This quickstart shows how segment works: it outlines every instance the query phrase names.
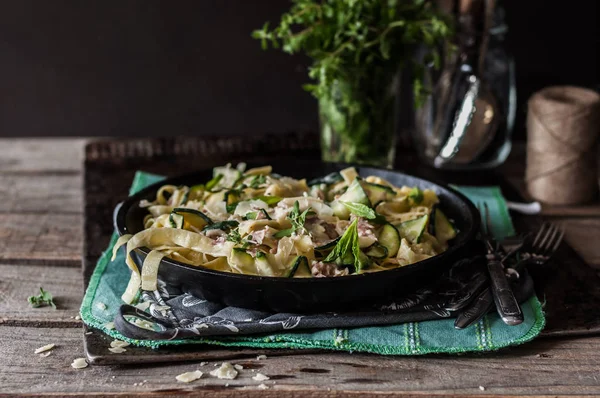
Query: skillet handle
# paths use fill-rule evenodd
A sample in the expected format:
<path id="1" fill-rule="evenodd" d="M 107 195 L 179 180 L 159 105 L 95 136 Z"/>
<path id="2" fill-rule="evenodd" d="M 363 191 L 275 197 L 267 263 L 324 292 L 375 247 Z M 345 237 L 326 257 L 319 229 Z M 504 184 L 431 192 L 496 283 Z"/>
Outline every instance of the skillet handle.
<path id="1" fill-rule="evenodd" d="M 119 230 L 117 221 L 117 217 L 120 210 L 123 205 L 124 202 L 122 201 L 118 203 L 117 204 L 113 211 L 113 225 L 114 231 L 118 231 Z"/>
<path id="2" fill-rule="evenodd" d="M 116 330 L 126 337 L 138 340 L 165 340 L 174 338 L 177 334 L 178 330 L 158 319 L 152 317 L 148 313 L 130 305 L 124 304 L 121 305 L 117 314 L 114 319 L 114 323 Z M 133 316 L 140 319 L 160 325 L 167 329 L 163 331 L 159 331 L 149 330 L 136 325 L 128 321 L 124 316 Z"/>

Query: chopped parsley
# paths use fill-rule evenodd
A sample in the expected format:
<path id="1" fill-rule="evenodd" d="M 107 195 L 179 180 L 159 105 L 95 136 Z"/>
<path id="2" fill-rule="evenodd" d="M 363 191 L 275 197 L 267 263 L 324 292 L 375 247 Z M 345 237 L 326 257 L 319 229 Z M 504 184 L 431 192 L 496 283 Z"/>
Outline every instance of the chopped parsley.
<path id="1" fill-rule="evenodd" d="M 250 187 L 254 189 L 258 189 L 261 185 L 266 184 L 266 180 L 267 182 L 265 175 L 260 174 L 262 175 L 257 175 L 252 179 L 250 183 Z"/>
<path id="2" fill-rule="evenodd" d="M 423 191 L 422 191 L 417 187 L 413 187 L 415 188 L 412 188 L 408 195 L 409 199 L 415 204 L 419 204 L 423 201 L 424 197 Z"/>
<path id="3" fill-rule="evenodd" d="M 311 212 L 311 207 L 307 208 L 304 212 L 300 213 L 299 202 L 296 200 L 292 209 L 288 215 L 287 218 L 291 221 L 292 227 L 288 229 L 282 230 L 273 235 L 274 237 L 278 238 L 291 236 L 294 233 L 304 230 L 304 225 L 306 220 L 306 216 Z"/>
<path id="4" fill-rule="evenodd" d="M 56 310 L 56 306 L 53 301 L 53 297 L 51 293 L 46 291 L 40 286 L 40 294 L 36 296 L 29 296 L 28 301 L 32 308 L 36 308 L 47 305 L 52 306 Z"/>

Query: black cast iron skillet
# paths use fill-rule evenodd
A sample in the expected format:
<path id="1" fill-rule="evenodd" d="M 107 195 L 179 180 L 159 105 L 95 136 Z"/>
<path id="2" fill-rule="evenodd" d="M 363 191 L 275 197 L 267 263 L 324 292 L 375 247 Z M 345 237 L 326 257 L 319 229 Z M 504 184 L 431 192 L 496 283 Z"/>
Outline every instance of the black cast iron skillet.
<path id="1" fill-rule="evenodd" d="M 159 278 L 165 282 L 197 297 L 222 304 L 271 312 L 305 312 L 341 311 L 386 301 L 405 294 L 438 277 L 452 265 L 466 249 L 477 233 L 480 223 L 479 213 L 473 204 L 461 193 L 444 184 L 426 180 L 398 172 L 368 167 L 355 166 L 361 176 L 375 175 L 385 179 L 397 186 L 405 185 L 434 190 L 440 198 L 440 208 L 455 224 L 459 232 L 451 242 L 448 250 L 440 255 L 406 266 L 381 272 L 326 278 L 284 278 L 253 276 L 216 271 L 186 264 L 167 258 L 163 259 L 159 268 Z M 128 198 L 115 209 L 114 220 L 115 227 L 120 235 L 139 232 L 143 229 L 143 219 L 147 211 L 139 206 L 140 199 L 154 200 L 157 190 L 164 184 L 192 186 L 212 179 L 212 170 L 204 170 L 161 181 L 148 187 Z M 272 163 L 274 173 L 287 176 L 312 179 L 349 166 L 347 165 L 290 159 L 284 162 Z M 140 269 L 149 249 L 141 247 L 131 255 Z M 248 167 L 263 166 L 249 164 Z"/>

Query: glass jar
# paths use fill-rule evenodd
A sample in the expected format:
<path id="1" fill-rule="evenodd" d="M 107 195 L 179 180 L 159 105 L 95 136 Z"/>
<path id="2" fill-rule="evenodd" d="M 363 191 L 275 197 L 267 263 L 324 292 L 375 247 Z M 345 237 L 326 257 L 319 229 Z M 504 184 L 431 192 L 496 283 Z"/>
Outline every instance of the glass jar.
<path id="1" fill-rule="evenodd" d="M 391 168 L 394 162 L 396 142 L 396 113 L 399 89 L 399 72 L 391 74 L 386 70 L 373 70 L 365 77 L 358 79 L 351 78 L 352 73 L 347 73 L 350 77 L 345 80 L 335 80 L 330 86 L 329 93 L 319 98 L 320 135 L 322 152 L 322 159 L 327 162 L 336 162 L 358 164 L 384 168 Z"/>
<path id="2" fill-rule="evenodd" d="M 431 93 L 422 107 L 413 109 L 412 114 L 413 125 L 409 128 L 412 134 L 412 139 L 418 155 L 423 162 L 436 168 L 462 170 L 494 168 L 502 164 L 507 158 L 511 150 L 512 134 L 516 113 L 515 63 L 512 55 L 505 45 L 505 36 L 508 29 L 504 22 L 504 13 L 502 8 L 498 6 L 493 10 L 492 24 L 488 31 L 477 33 L 481 37 L 485 32 L 487 39 L 487 48 L 484 54 L 476 54 L 481 60 L 481 70 L 470 69 L 470 65 L 465 63 L 465 53 L 459 48 L 457 53 L 447 52 L 441 70 L 436 70 L 432 67 L 425 67 L 425 85 L 431 88 Z M 477 85 L 470 83 L 475 78 Z"/>

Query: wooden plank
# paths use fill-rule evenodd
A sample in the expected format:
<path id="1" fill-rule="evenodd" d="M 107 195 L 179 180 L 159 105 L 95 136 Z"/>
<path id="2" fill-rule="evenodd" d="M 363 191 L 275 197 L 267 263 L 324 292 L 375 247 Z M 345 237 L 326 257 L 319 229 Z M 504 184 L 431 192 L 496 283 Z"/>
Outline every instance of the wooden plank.
<path id="1" fill-rule="evenodd" d="M 6 265 L 0 265 L 0 324 L 5 325 L 59 327 L 79 327 L 82 323 L 74 318 L 78 315 L 83 293 L 82 273 L 78 270 L 71 267 L 61 267 Z M 32 308 L 26 300 L 29 296 L 38 294 L 41 287 L 53 294 L 57 310 L 48 307 Z"/>
<path id="2" fill-rule="evenodd" d="M 28 173 L 37 172 L 46 173 L 50 172 L 57 173 L 78 172 L 82 171 L 83 149 L 86 139 L 76 138 L 30 138 L 26 139 L 0 139 L 0 172 L 15 172 Z"/>
<path id="3" fill-rule="evenodd" d="M 591 266 L 595 268 L 600 268 L 600 244 L 597 243 L 600 241 L 600 218 L 572 218 L 568 219 L 550 219 L 555 223 L 560 226 L 565 230 L 565 239 L 574 250 Z"/>
<path id="4" fill-rule="evenodd" d="M 187 394 L 210 397 L 229 397 L 239 393 L 245 397 L 278 397 L 285 393 L 292 394 L 296 397 L 330 397 L 348 394 L 355 396 L 392 396 L 450 394 L 554 395 L 600 394 L 600 337 L 572 339 L 541 339 L 515 349 L 510 349 L 485 355 L 406 357 L 386 357 L 362 354 L 330 353 L 319 355 L 300 354 L 288 357 L 269 356 L 266 360 L 244 357 L 229 361 L 245 367 L 236 380 L 221 380 L 207 374 L 222 360 L 210 361 L 202 366 L 198 363 L 117 367 L 93 366 L 80 370 L 73 369 L 69 366 L 74 358 L 82 357 L 80 329 L 0 327 L 0 391 L 5 394 L 58 395 L 74 395 L 86 393 L 110 395 Z M 201 379 L 189 384 L 177 382 L 174 375 L 197 369 L 206 373 Z M 48 357 L 41 358 L 33 353 L 34 349 L 50 343 L 58 345 Z M 272 378 L 262 382 L 251 379 L 258 371 Z M 262 383 L 268 386 L 267 391 L 257 388 Z"/>
<path id="5" fill-rule="evenodd" d="M 6 264 L 10 263 L 15 264 L 20 263 L 75 265 L 80 267 L 81 261 L 81 249 L 82 241 L 81 232 L 82 216 L 78 214 L 56 214 L 52 213 L 44 214 L 22 213 L 17 214 L 3 213 L 0 217 L 0 262 Z"/>
<path id="6" fill-rule="evenodd" d="M 0 213 L 18 212 L 35 213 L 82 213 L 82 179 L 80 174 L 36 175 L 6 174 L 0 174 Z"/>

